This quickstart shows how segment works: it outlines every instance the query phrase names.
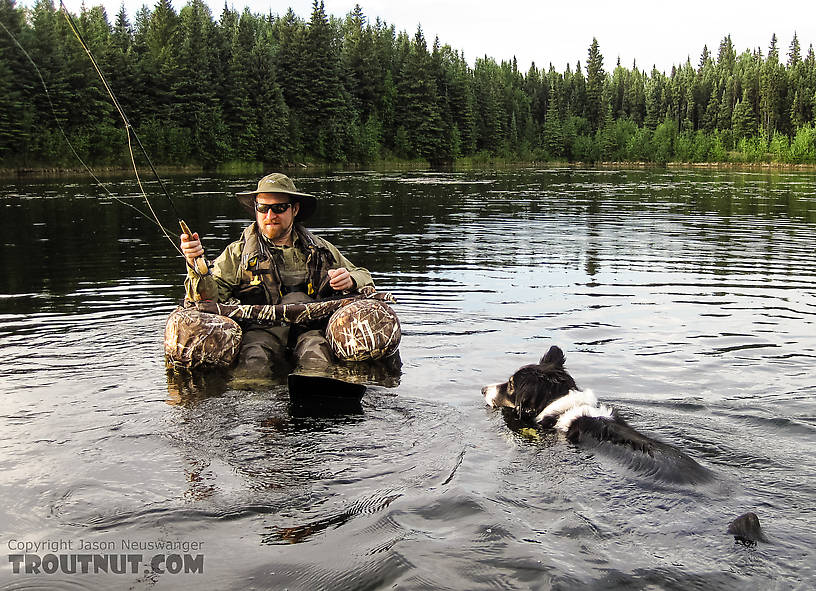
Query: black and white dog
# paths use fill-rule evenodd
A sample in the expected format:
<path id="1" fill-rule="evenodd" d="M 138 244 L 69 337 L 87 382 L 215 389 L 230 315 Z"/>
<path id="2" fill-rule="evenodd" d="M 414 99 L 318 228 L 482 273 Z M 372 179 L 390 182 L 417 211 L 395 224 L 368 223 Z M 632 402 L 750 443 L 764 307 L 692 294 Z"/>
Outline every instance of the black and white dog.
<path id="1" fill-rule="evenodd" d="M 649 437 L 633 429 L 610 407 L 599 403 L 591 390 L 581 391 L 564 367 L 565 355 L 559 347 L 553 345 L 539 363 L 523 366 L 514 373 L 507 382 L 486 386 L 481 391 L 490 407 L 513 409 L 517 418 L 523 423 L 562 432 L 570 442 L 616 456 L 637 472 L 672 482 L 695 483 L 710 480 L 712 473 L 678 449 Z"/>

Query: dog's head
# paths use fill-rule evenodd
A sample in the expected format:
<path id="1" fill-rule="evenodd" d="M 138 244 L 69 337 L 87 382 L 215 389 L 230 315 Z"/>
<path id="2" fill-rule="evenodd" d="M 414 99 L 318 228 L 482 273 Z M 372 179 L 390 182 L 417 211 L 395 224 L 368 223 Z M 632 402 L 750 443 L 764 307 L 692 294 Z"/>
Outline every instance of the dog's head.
<path id="1" fill-rule="evenodd" d="M 482 394 L 489 406 L 496 408 L 504 407 L 514 409 L 520 419 L 532 419 L 553 401 L 566 395 L 572 390 L 578 389 L 573 379 L 564 368 L 565 356 L 562 350 L 553 345 L 539 363 L 523 366 L 513 374 L 507 382 L 485 386 L 482 390 Z"/>

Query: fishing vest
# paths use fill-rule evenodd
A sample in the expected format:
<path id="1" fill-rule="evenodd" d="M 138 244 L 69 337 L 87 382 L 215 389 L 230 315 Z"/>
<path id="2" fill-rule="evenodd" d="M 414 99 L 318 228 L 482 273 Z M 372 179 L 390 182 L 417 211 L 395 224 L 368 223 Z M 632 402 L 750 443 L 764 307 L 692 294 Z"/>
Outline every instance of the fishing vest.
<path id="1" fill-rule="evenodd" d="M 278 265 L 283 262 L 277 252 L 263 247 L 255 223 L 243 230 L 242 239 L 241 260 L 239 270 L 239 284 L 233 289 L 233 295 L 239 299 L 242 304 L 263 305 L 276 305 L 288 291 L 302 291 L 314 299 L 318 299 L 332 294 L 327 272 L 336 262 L 330 250 L 315 236 L 299 224 L 295 224 L 294 231 L 297 236 L 293 248 L 299 248 L 306 256 L 307 277 L 304 285 L 286 288 L 283 284 Z"/>

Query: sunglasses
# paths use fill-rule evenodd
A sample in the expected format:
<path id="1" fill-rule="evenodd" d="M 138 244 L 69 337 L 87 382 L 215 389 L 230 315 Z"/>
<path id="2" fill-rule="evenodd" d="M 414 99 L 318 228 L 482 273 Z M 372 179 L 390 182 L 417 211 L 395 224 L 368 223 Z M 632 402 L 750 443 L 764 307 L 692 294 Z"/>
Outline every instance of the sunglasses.
<path id="1" fill-rule="evenodd" d="M 264 204 L 255 202 L 255 209 L 258 213 L 265 214 L 270 210 L 276 214 L 281 214 L 288 210 L 292 203 L 290 202 L 280 203 Z"/>

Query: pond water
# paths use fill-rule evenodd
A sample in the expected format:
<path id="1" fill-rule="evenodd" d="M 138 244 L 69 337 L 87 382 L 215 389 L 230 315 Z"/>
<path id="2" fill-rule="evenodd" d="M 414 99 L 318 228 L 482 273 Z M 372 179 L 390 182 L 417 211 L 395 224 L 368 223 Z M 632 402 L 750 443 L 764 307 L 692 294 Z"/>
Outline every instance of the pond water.
<path id="1" fill-rule="evenodd" d="M 165 370 L 162 343 L 165 318 L 182 297 L 183 262 L 155 226 L 84 181 L 7 181 L 0 184 L 0 469 L 0 538 L 5 554 L 66 554 L 204 556 L 185 573 L 168 558 L 155 572 L 142 563 L 133 572 L 26 574 L 25 563 L 0 560 L 0 589 L 76 589 L 548 589 L 800 589 L 816 587 L 816 266 L 816 197 L 813 173 L 532 169 L 500 172 L 352 173 L 297 177 L 298 188 L 320 196 L 320 207 L 310 226 L 355 262 L 372 270 L 379 288 L 394 293 L 403 330 L 399 383 L 369 386 L 361 413 L 309 417 L 291 411 L 284 385 L 237 388 L 227 373 L 174 377 Z M 509 428 L 501 413 L 485 407 L 479 389 L 538 359 L 552 343 L 564 348 L 572 376 L 642 431 L 680 448 L 717 474 L 714 482 L 690 487 L 661 482 L 544 432 L 541 437 Z M 167 178 L 177 208 L 214 257 L 248 222 L 231 193 L 253 185 L 256 179 L 230 177 Z M 726 530 L 731 519 L 750 510 L 758 515 L 768 540 L 755 546 L 740 545 Z M 133 206 L 144 207 L 131 179 L 107 182 L 111 191 Z M 175 219 L 154 184 L 147 188 L 166 223 Z"/>

